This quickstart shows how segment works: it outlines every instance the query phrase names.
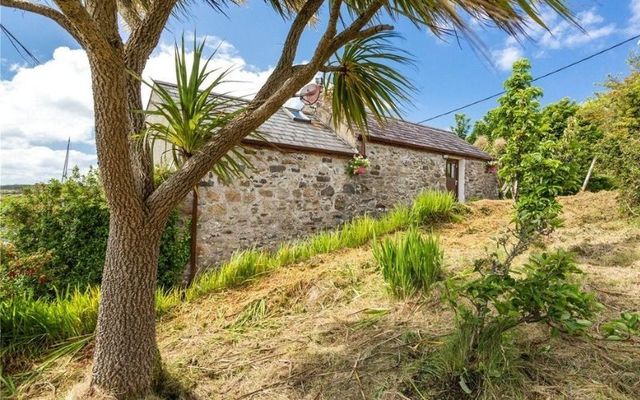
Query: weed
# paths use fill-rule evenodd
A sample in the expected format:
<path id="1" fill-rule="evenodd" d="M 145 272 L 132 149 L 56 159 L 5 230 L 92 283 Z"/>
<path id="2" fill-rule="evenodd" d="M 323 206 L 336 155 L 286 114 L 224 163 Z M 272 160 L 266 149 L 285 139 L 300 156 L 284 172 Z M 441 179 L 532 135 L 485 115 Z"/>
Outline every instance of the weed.
<path id="1" fill-rule="evenodd" d="M 232 323 L 225 327 L 232 330 L 241 331 L 247 327 L 254 326 L 266 316 L 268 311 L 266 299 L 264 297 L 249 304 L 238 316 Z"/>
<path id="2" fill-rule="evenodd" d="M 367 309 L 362 311 L 363 317 L 357 321 L 350 324 L 349 327 L 351 330 L 356 331 L 369 328 L 374 325 L 391 311 L 388 309 Z"/>

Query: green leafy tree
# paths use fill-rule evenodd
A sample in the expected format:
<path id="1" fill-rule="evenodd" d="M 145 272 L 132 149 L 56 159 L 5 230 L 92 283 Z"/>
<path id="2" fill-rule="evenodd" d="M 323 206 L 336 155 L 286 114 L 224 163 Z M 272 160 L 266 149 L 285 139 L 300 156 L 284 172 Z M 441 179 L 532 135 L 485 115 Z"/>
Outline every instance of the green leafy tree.
<path id="1" fill-rule="evenodd" d="M 594 126 L 603 135 L 596 148 L 600 168 L 613 178 L 620 191 L 625 206 L 628 212 L 635 215 L 640 215 L 640 56 L 636 54 L 631 56 L 628 62 L 631 70 L 630 74 L 622 79 L 610 77 L 604 84 L 606 90 L 598 94 L 584 105 L 580 112 L 580 116 Z"/>
<path id="2" fill-rule="evenodd" d="M 552 103 L 543 108 L 541 112 L 541 120 L 543 125 L 542 129 L 545 134 L 556 139 L 560 139 L 563 137 L 571 119 L 575 118 L 580 106 L 572 100 L 568 98 L 564 98 L 554 103 Z"/>
<path id="3" fill-rule="evenodd" d="M 496 111 L 495 117 L 497 121 L 494 133 L 495 137 L 500 137 L 507 140 L 505 151 L 500 160 L 499 176 L 512 190 L 513 197 L 517 200 L 519 191 L 518 187 L 527 171 L 523 164 L 524 156 L 535 152 L 543 137 L 539 100 L 543 94 L 540 88 L 532 86 L 531 66 L 528 60 L 522 59 L 514 62 L 512 75 L 506 80 L 504 85 L 506 93 L 498 100 L 499 106 Z"/>
<path id="4" fill-rule="evenodd" d="M 470 123 L 470 119 L 465 114 L 461 113 L 456 113 L 454 116 L 454 126 L 451 127 L 451 131 L 455 134 L 462 139 L 466 139 L 470 131 L 471 126 Z"/>
<path id="5" fill-rule="evenodd" d="M 487 141 L 492 142 L 497 138 L 496 135 L 497 120 L 496 116 L 497 110 L 492 108 L 481 120 L 476 121 L 473 126 L 471 133 L 467 136 L 466 140 L 471 144 L 475 144 L 476 140 L 481 137 L 485 137 Z"/>
<path id="6" fill-rule="evenodd" d="M 502 125 L 502 134 L 512 140 L 516 137 L 523 141 L 522 148 L 506 145 L 510 162 L 517 157 L 518 165 L 504 164 L 509 168 L 517 167 L 518 193 L 515 199 L 513 221 L 505 233 L 496 240 L 496 250 L 474 262 L 476 278 L 470 280 L 454 279 L 448 281 L 446 296 L 457 317 L 457 330 L 433 361 L 435 374 L 446 375 L 438 377 L 447 381 L 457 380 L 462 390 L 468 394 L 481 395 L 496 383 L 512 379 L 513 369 L 509 367 L 515 357 L 504 349 L 509 347 L 506 342 L 508 332 L 524 323 L 544 322 L 555 329 L 574 334 L 584 332 L 589 326 L 599 306 L 592 294 L 584 291 L 570 280 L 573 275 L 580 273 L 571 255 L 563 251 L 547 252 L 529 257 L 529 261 L 518 269 L 513 268 L 514 261 L 542 236 L 550 234 L 560 223 L 561 204 L 556 199 L 569 177 L 571 167 L 558 157 L 558 141 L 544 136 L 537 128 L 531 128 L 532 136 L 526 130 L 529 120 L 538 121 L 535 99 L 539 91 L 530 90 L 530 81 L 527 77 L 528 64 L 517 62 L 505 99 L 501 99 L 500 114 L 517 124 L 512 132 Z"/>
<path id="7" fill-rule="evenodd" d="M 271 74 L 244 111 L 236 115 L 170 177 L 158 186 L 154 185 L 151 148 L 143 144 L 132 146 L 132 136 L 140 135 L 145 128 L 144 115 L 135 111 L 143 109 L 140 82 L 136 77 L 140 76 L 172 13 L 180 13 L 192 2 L 173 0 L 119 1 L 113 0 L 55 0 L 55 6 L 27 0 L 0 0 L 0 5 L 39 14 L 54 21 L 69 33 L 86 52 L 91 70 L 97 153 L 107 201 L 110 211 L 110 229 L 103 276 L 91 386 L 122 398 L 139 397 L 149 392 L 160 365 L 155 335 L 155 287 L 160 239 L 165 225 L 173 210 L 210 170 L 247 136 L 258 128 L 320 71 L 329 70 L 329 80 L 336 74 L 346 76 L 358 69 L 346 64 L 329 65 L 331 59 L 345 46 L 393 29 L 386 20 L 409 21 L 419 28 L 443 35 L 452 32 L 469 33 L 469 20 L 482 19 L 513 35 L 523 33 L 531 21 L 545 27 L 540 15 L 543 5 L 569 19 L 571 14 L 563 0 L 503 0 L 499 2 L 480 0 L 456 0 L 444 2 L 400 0 L 345 1 L 339 0 L 267 1 L 276 11 L 275 18 L 288 20 L 289 28 Z M 372 84 L 385 86 L 367 93 L 382 97 L 375 100 L 376 107 L 367 109 L 365 102 L 350 102 L 348 113 L 341 114 L 353 122 L 365 120 L 367 111 L 380 120 L 398 112 L 389 100 L 403 90 L 382 74 Z M 312 21 L 323 26 L 316 42 L 308 45 L 308 61 L 297 65 L 299 42 Z M 219 11 L 227 2 L 205 1 Z M 125 24 L 129 35 L 121 36 L 121 24 Z M 386 52 L 399 53 L 387 47 Z"/>

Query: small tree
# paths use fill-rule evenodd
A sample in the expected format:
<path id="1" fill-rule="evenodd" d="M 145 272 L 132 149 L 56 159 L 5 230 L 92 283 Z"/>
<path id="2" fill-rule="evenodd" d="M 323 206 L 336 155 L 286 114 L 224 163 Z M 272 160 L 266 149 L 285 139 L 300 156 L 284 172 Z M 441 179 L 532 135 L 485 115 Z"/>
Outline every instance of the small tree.
<path id="1" fill-rule="evenodd" d="M 512 75 L 506 80 L 504 85 L 506 92 L 498 101 L 499 105 L 495 117 L 497 121 L 494 136 L 506 139 L 507 143 L 504 154 L 500 159 L 499 175 L 506 185 L 511 188 L 513 199 L 518 199 L 518 186 L 527 170 L 523 167 L 523 160 L 526 155 L 534 152 L 542 140 L 541 119 L 538 100 L 542 95 L 542 89 L 532 86 L 531 66 L 528 60 L 522 59 L 514 62 Z"/>
<path id="2" fill-rule="evenodd" d="M 571 168 L 556 157 L 556 143 L 552 140 L 544 140 L 527 152 L 518 153 L 519 194 L 515 202 L 513 222 L 505 234 L 498 238 L 495 251 L 473 262 L 476 276 L 473 280 L 452 279 L 447 282 L 446 297 L 456 316 L 457 329 L 433 360 L 430 369 L 439 379 L 457 383 L 466 394 L 481 393 L 492 386 L 491 381 L 498 382 L 508 381 L 513 355 L 505 347 L 506 333 L 525 323 L 543 322 L 558 330 L 581 333 L 591 325 L 590 319 L 599 308 L 594 295 L 585 291 L 570 280 L 571 276 L 580 272 L 571 255 L 563 251 L 547 252 L 529 257 L 529 261 L 516 271 L 512 266 L 515 259 L 526 251 L 532 243 L 543 235 L 549 235 L 560 223 L 561 204 L 556 200 Z"/>
<path id="3" fill-rule="evenodd" d="M 456 113 L 454 116 L 454 125 L 450 127 L 452 132 L 462 139 L 466 139 L 470 131 L 471 126 L 470 123 L 470 119 L 463 113 Z"/>
<path id="4" fill-rule="evenodd" d="M 145 111 L 145 115 L 161 117 L 161 121 L 149 122 L 143 138 L 152 149 L 158 140 L 171 146 L 166 152 L 171 154 L 172 168 L 179 168 L 216 135 L 219 129 L 227 124 L 236 113 L 243 111 L 236 103 L 233 111 L 230 103 L 234 100 L 214 92 L 224 81 L 227 74 L 226 70 L 215 76 L 211 75 L 216 71 L 209 70 L 208 66 L 213 54 L 201 64 L 205 41 L 197 44 L 194 37 L 193 61 L 190 69 L 187 65 L 184 38 L 181 43 L 181 47 L 175 46 L 175 74 L 177 85 L 177 98 L 161 85 L 152 84 L 152 90 L 160 100 L 150 109 Z M 226 182 L 232 178 L 243 174 L 246 168 L 252 166 L 236 145 L 211 168 L 218 178 Z M 192 189 L 190 262 L 184 284 L 189 287 L 197 271 L 198 188 L 196 184 Z M 214 78 L 208 86 L 204 87 L 205 81 L 210 77 Z"/>

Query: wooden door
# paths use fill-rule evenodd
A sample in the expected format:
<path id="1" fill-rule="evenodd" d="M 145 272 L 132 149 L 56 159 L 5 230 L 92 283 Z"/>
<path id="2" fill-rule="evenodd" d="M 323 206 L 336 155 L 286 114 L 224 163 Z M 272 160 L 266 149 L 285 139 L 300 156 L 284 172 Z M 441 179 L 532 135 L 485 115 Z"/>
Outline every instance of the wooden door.
<path id="1" fill-rule="evenodd" d="M 457 200 L 458 196 L 458 175 L 459 177 L 458 169 L 459 167 L 458 160 L 454 159 L 446 159 L 446 189 L 452 193 Z"/>

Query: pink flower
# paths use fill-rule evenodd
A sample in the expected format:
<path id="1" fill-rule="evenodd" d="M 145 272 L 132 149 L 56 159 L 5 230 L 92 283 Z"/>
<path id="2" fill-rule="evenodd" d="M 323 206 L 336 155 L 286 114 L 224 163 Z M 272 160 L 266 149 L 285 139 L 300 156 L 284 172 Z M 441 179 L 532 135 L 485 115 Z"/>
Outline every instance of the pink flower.
<path id="1" fill-rule="evenodd" d="M 361 175 L 365 173 L 366 173 L 366 168 L 364 166 L 361 166 L 357 167 L 356 171 L 355 171 L 357 175 Z"/>

